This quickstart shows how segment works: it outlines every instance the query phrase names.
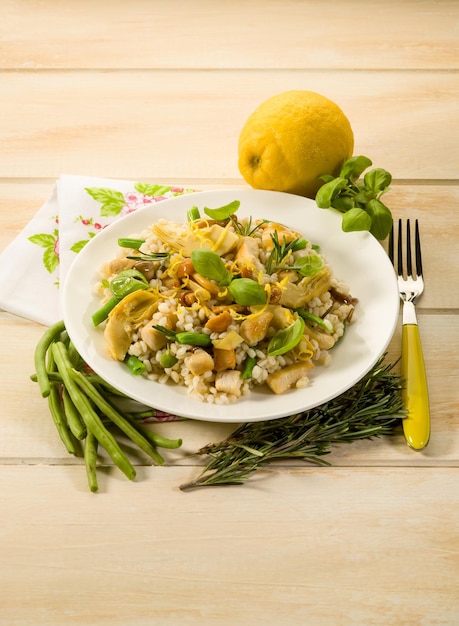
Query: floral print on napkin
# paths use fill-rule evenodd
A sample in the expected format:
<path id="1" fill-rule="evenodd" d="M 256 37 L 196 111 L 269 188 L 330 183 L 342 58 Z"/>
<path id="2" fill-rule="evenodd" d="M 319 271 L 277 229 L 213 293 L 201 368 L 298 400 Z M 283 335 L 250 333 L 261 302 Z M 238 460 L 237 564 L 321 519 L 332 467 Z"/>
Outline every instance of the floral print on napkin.
<path id="1" fill-rule="evenodd" d="M 79 215 L 75 217 L 74 223 L 79 224 L 84 228 L 84 236 L 76 240 L 69 246 L 69 250 L 74 253 L 79 253 L 86 244 L 101 230 L 110 224 L 116 219 L 145 206 L 172 197 L 192 192 L 192 190 L 179 187 L 137 182 L 130 191 L 123 192 L 109 187 L 85 187 L 85 191 L 100 205 L 97 218 L 91 215 Z M 29 236 L 28 240 L 33 244 L 43 248 L 42 264 L 45 270 L 50 274 L 58 271 L 61 257 L 59 230 L 59 216 L 51 216 L 50 223 L 50 232 L 41 232 Z M 56 274 L 55 286 L 59 287 L 59 279 Z"/>

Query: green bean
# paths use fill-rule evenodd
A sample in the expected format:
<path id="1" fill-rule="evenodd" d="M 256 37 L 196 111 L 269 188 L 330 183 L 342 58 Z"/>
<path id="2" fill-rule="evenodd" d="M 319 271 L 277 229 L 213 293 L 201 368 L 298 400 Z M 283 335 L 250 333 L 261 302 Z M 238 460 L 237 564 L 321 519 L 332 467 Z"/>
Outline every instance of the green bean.
<path id="1" fill-rule="evenodd" d="M 73 369 L 70 374 L 75 382 L 88 397 L 104 414 L 108 418 L 123 432 L 141 449 L 151 457 L 156 463 L 160 465 L 164 463 L 164 459 L 151 444 L 139 431 L 136 427 L 115 409 L 79 371 Z"/>
<path id="2" fill-rule="evenodd" d="M 50 346 L 65 329 L 64 321 L 59 321 L 48 328 L 42 336 L 35 349 L 34 356 L 34 362 L 36 374 L 42 397 L 48 397 L 51 389 L 46 360 L 46 355 Z"/>
<path id="3" fill-rule="evenodd" d="M 68 348 L 69 357 L 73 367 L 78 368 L 83 362 L 83 361 L 80 355 L 76 349 L 72 341 L 70 339 L 67 350 Z"/>
<path id="4" fill-rule="evenodd" d="M 146 365 L 137 357 L 133 355 L 128 355 L 125 359 L 125 363 L 130 371 L 133 375 L 138 376 L 142 374 L 146 371 Z"/>
<path id="5" fill-rule="evenodd" d="M 139 250 L 142 245 L 146 241 L 141 239 L 127 238 L 119 238 L 118 240 L 118 244 L 120 247 L 134 249 Z"/>
<path id="6" fill-rule="evenodd" d="M 79 440 L 81 440 L 85 438 L 87 434 L 87 429 L 69 394 L 67 388 L 63 385 L 62 393 L 62 397 L 64 409 L 68 425 L 74 436 Z"/>
<path id="7" fill-rule="evenodd" d="M 181 447 L 182 443 L 182 438 L 174 439 L 167 438 L 146 428 L 142 425 L 137 423 L 136 427 L 143 433 L 145 437 L 151 441 L 155 446 L 166 449 L 175 449 Z"/>
<path id="8" fill-rule="evenodd" d="M 69 453 L 76 455 L 77 451 L 72 434 L 67 423 L 60 396 L 59 390 L 54 384 L 50 388 L 50 392 L 47 399 L 50 412 L 60 437 L 66 448 Z"/>
<path id="9" fill-rule="evenodd" d="M 257 361 L 256 357 L 252 357 L 248 356 L 245 361 L 244 364 L 242 372 L 242 379 L 245 380 L 252 378 L 252 375 L 253 369 Z"/>
<path id="10" fill-rule="evenodd" d="M 100 308 L 93 313 L 91 317 L 92 322 L 94 326 L 98 326 L 106 319 L 113 308 L 120 302 L 120 298 L 113 296 Z"/>
<path id="11" fill-rule="evenodd" d="M 210 336 L 204 333 L 199 333 L 187 332 L 186 331 L 177 333 L 175 337 L 176 341 L 180 344 L 185 344 L 189 345 L 206 347 L 212 344 Z"/>
<path id="12" fill-rule="evenodd" d="M 90 490 L 93 493 L 98 491 L 98 484 L 96 471 L 97 463 L 97 457 L 98 439 L 90 432 L 88 432 L 84 446 L 84 458 L 88 482 Z"/>
<path id="13" fill-rule="evenodd" d="M 76 408 L 79 412 L 88 430 L 97 438 L 99 442 L 106 450 L 113 461 L 124 474 L 131 480 L 135 478 L 136 473 L 134 468 L 127 457 L 121 449 L 113 436 L 103 424 L 100 418 L 94 410 L 87 396 L 80 391 L 80 389 L 71 376 L 72 369 L 66 348 L 62 342 L 55 342 L 52 346 L 53 354 L 59 371 L 62 376 L 63 381 Z"/>
<path id="14" fill-rule="evenodd" d="M 53 372 L 48 369 L 47 372 L 48 378 L 51 384 L 52 383 L 62 383 L 62 379 L 61 375 L 57 372 Z M 34 382 L 38 382 L 38 377 L 36 373 L 30 375 L 30 380 Z"/>
<path id="15" fill-rule="evenodd" d="M 193 206 L 192 208 L 187 211 L 187 221 L 189 222 L 194 221 L 200 218 L 200 212 L 198 207 L 197 206 Z"/>

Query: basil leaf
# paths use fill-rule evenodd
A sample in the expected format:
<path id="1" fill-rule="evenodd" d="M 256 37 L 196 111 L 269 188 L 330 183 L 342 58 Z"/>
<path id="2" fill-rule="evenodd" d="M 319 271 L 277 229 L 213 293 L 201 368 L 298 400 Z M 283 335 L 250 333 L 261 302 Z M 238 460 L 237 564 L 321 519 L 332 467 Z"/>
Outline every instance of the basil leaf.
<path id="1" fill-rule="evenodd" d="M 192 250 L 191 258 L 194 269 L 200 274 L 206 278 L 216 281 L 218 285 L 227 285 L 231 280 L 232 276 L 225 266 L 220 256 L 216 252 L 206 249 L 198 249 L 193 251 Z"/>
<path id="2" fill-rule="evenodd" d="M 375 196 L 386 191 L 392 180 L 391 174 L 385 170 L 381 168 L 376 168 L 365 174 L 364 179 L 364 185 L 367 190 L 372 192 L 374 196 Z"/>
<path id="3" fill-rule="evenodd" d="M 333 199 L 332 206 L 336 209 L 343 213 L 349 210 L 354 207 L 354 201 L 351 197 L 342 195 L 337 197 Z"/>
<path id="4" fill-rule="evenodd" d="M 372 161 L 368 157 L 364 156 L 354 156 L 345 161 L 341 169 L 339 176 L 347 179 L 353 182 L 356 181 L 363 172 L 367 168 L 372 165 Z"/>
<path id="5" fill-rule="evenodd" d="M 109 287 L 112 294 L 114 296 L 121 299 L 133 292 L 139 290 L 145 290 L 149 288 L 149 284 L 144 275 L 137 270 L 132 269 L 130 270 L 126 270 L 121 272 L 110 281 Z"/>
<path id="6" fill-rule="evenodd" d="M 371 226 L 372 219 L 365 210 L 358 208 L 354 208 L 343 214 L 342 222 L 342 230 L 346 232 L 370 230 Z"/>
<path id="7" fill-rule="evenodd" d="M 320 208 L 331 208 L 333 199 L 335 198 L 339 191 L 347 187 L 348 181 L 344 178 L 338 177 L 321 186 L 318 191 L 315 198 L 317 206 Z"/>
<path id="8" fill-rule="evenodd" d="M 323 260 L 320 256 L 313 254 L 309 254 L 311 255 L 304 256 L 297 259 L 291 269 L 298 271 L 302 276 L 306 277 L 310 277 L 315 275 L 322 269 L 324 264 Z"/>
<path id="9" fill-rule="evenodd" d="M 240 205 L 240 201 L 236 200 L 228 204 L 218 208 L 212 209 L 208 208 L 204 208 L 204 213 L 209 217 L 216 220 L 224 220 L 229 218 L 233 214 L 237 211 Z"/>
<path id="10" fill-rule="evenodd" d="M 270 341 L 268 345 L 267 354 L 270 356 L 282 355 L 294 348 L 301 340 L 305 327 L 305 322 L 300 316 L 291 325 L 277 333 Z"/>
<path id="11" fill-rule="evenodd" d="M 253 280 L 248 278 L 233 279 L 228 288 L 235 302 L 243 306 L 262 305 L 266 303 L 266 293 L 264 289 L 260 284 Z"/>
<path id="12" fill-rule="evenodd" d="M 331 175 L 327 174 L 325 174 L 318 177 L 321 181 L 322 180 L 327 183 L 327 182 L 331 182 L 335 177 Z"/>
<path id="13" fill-rule="evenodd" d="M 392 225 L 392 216 L 389 210 L 382 202 L 377 199 L 371 199 L 367 205 L 367 211 L 371 219 L 371 225 L 370 232 L 380 241 L 384 240 L 390 233 Z"/>

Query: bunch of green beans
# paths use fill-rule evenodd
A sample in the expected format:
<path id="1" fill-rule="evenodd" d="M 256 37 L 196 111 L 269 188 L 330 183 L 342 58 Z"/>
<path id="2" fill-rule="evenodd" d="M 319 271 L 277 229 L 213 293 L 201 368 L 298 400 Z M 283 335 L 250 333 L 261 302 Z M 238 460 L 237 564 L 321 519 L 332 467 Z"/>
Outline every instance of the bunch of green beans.
<path id="1" fill-rule="evenodd" d="M 97 470 L 98 445 L 104 448 L 116 466 L 132 481 L 137 474 L 131 462 L 119 444 L 112 430 L 118 429 L 151 458 L 154 464 L 163 465 L 164 459 L 156 448 L 179 448 L 182 443 L 182 439 L 170 439 L 157 434 L 144 426 L 133 413 L 121 412 L 115 407 L 112 399 L 114 395 L 120 395 L 96 374 L 87 372 L 86 364 L 75 349 L 67 334 L 64 322 L 60 321 L 47 329 L 37 344 L 34 355 L 35 374 L 31 375 L 32 380 L 38 383 L 42 397 L 47 398 L 50 412 L 60 437 L 69 453 L 76 455 L 83 449 L 83 453 L 89 488 L 93 492 L 98 491 Z"/>

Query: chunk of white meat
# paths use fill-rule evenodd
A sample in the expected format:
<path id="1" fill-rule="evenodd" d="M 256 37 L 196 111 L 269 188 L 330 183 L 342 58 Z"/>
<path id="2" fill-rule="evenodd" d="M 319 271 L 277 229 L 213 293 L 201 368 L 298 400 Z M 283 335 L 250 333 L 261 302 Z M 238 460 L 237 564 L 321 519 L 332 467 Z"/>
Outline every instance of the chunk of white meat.
<path id="1" fill-rule="evenodd" d="M 215 381 L 215 387 L 217 391 L 240 397 L 243 382 L 241 372 L 237 370 L 226 370 L 221 372 L 217 373 Z"/>
<path id="2" fill-rule="evenodd" d="M 268 375 L 266 382 L 270 388 L 274 393 L 279 395 L 284 393 L 295 386 L 301 378 L 307 377 L 308 372 L 312 369 L 313 365 L 310 361 L 305 361 L 292 364 L 274 372 Z"/>
<path id="3" fill-rule="evenodd" d="M 253 237 L 246 236 L 240 238 L 236 255 L 235 254 L 234 262 L 239 269 L 250 273 L 264 271 L 264 267 L 259 258 L 260 250 L 259 241 Z"/>
<path id="4" fill-rule="evenodd" d="M 150 350 L 156 352 L 165 346 L 168 340 L 164 333 L 154 328 L 154 327 L 158 322 L 152 319 L 143 326 L 140 331 L 140 336 Z M 166 313 L 163 325 L 165 328 L 174 329 L 176 321 L 176 316 L 172 313 Z"/>
<path id="5" fill-rule="evenodd" d="M 212 371 L 214 368 L 214 359 L 210 354 L 203 350 L 197 350 L 191 355 L 187 358 L 186 363 L 189 369 L 193 375 L 199 376 L 203 374 L 208 371 Z"/>
<path id="6" fill-rule="evenodd" d="M 240 334 L 249 346 L 255 345 L 264 339 L 268 333 L 269 327 L 273 318 L 273 313 L 270 311 L 265 311 L 260 313 L 251 315 L 242 322 L 239 331 Z"/>

